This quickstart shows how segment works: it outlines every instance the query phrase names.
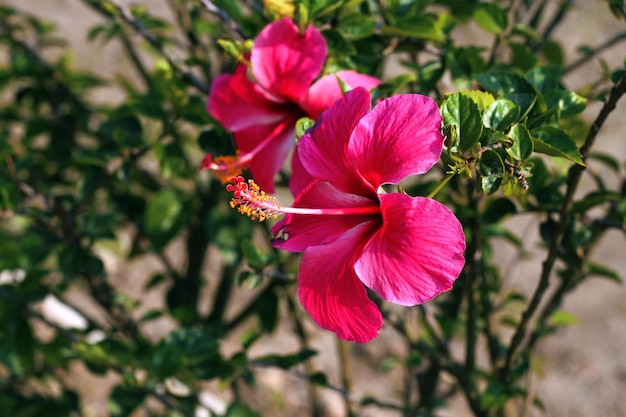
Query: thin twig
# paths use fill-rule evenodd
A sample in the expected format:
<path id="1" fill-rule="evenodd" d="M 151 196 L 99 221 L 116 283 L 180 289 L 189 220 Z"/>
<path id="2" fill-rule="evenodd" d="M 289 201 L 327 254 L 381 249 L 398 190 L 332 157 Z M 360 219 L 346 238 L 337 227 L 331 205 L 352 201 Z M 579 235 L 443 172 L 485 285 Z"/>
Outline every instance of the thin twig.
<path id="1" fill-rule="evenodd" d="M 232 31 L 238 35 L 242 40 L 247 38 L 245 34 L 242 30 L 232 18 L 223 10 L 217 7 L 212 1 L 208 0 L 199 0 L 202 4 L 210 13 L 214 14 L 228 25 Z"/>
<path id="2" fill-rule="evenodd" d="M 572 6 L 573 0 L 563 0 L 559 6 L 558 5 L 557 11 L 546 27 L 544 31 L 542 36 L 543 42 L 536 46 L 535 50 L 537 50 L 549 39 L 553 32 L 558 26 L 562 21 L 566 14 Z"/>
<path id="3" fill-rule="evenodd" d="M 194 30 L 193 23 L 189 12 L 186 6 L 188 4 L 175 0 L 167 0 L 170 7 L 177 18 L 178 23 L 185 35 L 188 41 L 188 50 L 189 52 L 195 60 L 201 60 L 203 64 L 199 67 L 205 80 L 210 81 L 212 79 L 210 71 L 211 65 L 208 54 L 211 49 L 211 45 L 206 44 L 202 42 L 198 35 Z"/>
<path id="4" fill-rule="evenodd" d="M 358 404 L 358 400 L 354 398 L 351 398 L 348 392 L 341 388 L 332 384 L 328 384 L 323 387 L 333 391 L 339 394 L 346 399 L 352 403 Z M 276 368 L 277 366 L 275 364 L 257 360 L 251 360 L 247 362 L 248 365 L 257 367 L 262 368 Z M 296 369 L 286 370 L 286 374 L 287 373 L 301 379 L 309 381 L 310 374 L 305 373 L 300 371 Z"/>
<path id="5" fill-rule="evenodd" d="M 292 295 L 290 293 L 286 298 L 289 311 L 294 323 L 295 328 L 295 332 L 300 342 L 302 350 L 310 347 L 309 338 L 299 317 L 299 313 Z M 311 415 L 316 416 L 321 415 L 321 409 L 317 392 L 317 386 L 314 384 L 309 384 L 308 389 L 309 399 L 312 411 Z M 355 401 L 350 399 L 349 393 L 343 389 L 329 385 L 327 386 L 350 401 Z M 311 375 L 315 372 L 311 361 L 306 361 L 304 364 L 307 374 Z"/>
<path id="6" fill-rule="evenodd" d="M 593 48 L 590 53 L 586 54 L 577 60 L 573 62 L 563 69 L 562 74 L 566 74 L 575 70 L 593 58 L 619 42 L 626 39 L 626 32 L 622 32 L 617 34 L 603 43 Z"/>

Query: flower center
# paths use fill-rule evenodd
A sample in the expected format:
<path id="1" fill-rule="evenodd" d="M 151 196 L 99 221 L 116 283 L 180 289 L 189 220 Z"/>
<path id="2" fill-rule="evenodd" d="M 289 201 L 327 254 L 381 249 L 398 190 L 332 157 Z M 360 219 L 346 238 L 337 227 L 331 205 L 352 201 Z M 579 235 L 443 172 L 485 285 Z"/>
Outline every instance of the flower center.
<path id="1" fill-rule="evenodd" d="M 295 112 L 281 122 L 277 124 L 275 128 L 261 141 L 251 150 L 242 154 L 237 151 L 236 155 L 219 156 L 214 159 L 209 153 L 204 158 L 200 167 L 201 170 L 206 169 L 211 170 L 214 174 L 223 184 L 227 184 L 232 178 L 241 175 L 253 158 L 254 158 L 274 140 L 280 137 L 281 132 L 285 131 L 287 127 L 294 125 L 299 113 Z"/>
<path id="2" fill-rule="evenodd" d="M 285 206 L 274 197 L 263 192 L 256 183 L 251 179 L 246 182 L 242 176 L 232 177 L 230 183 L 226 186 L 226 190 L 233 193 L 233 197 L 230 203 L 231 208 L 237 208 L 239 212 L 248 216 L 253 220 L 257 220 L 262 222 L 270 218 L 276 218 L 280 215 L 285 214 L 318 215 L 339 215 L 362 214 L 376 214 L 380 213 L 380 206 L 362 206 L 339 208 L 313 208 L 291 207 Z"/>
<path id="3" fill-rule="evenodd" d="M 200 167 L 201 170 L 207 169 L 212 171 L 216 177 L 223 185 L 229 182 L 231 178 L 238 176 L 242 174 L 247 164 L 252 158 L 254 154 L 252 152 L 240 156 L 239 151 L 238 150 L 236 155 L 228 155 L 212 158 L 211 154 L 205 155 Z"/>

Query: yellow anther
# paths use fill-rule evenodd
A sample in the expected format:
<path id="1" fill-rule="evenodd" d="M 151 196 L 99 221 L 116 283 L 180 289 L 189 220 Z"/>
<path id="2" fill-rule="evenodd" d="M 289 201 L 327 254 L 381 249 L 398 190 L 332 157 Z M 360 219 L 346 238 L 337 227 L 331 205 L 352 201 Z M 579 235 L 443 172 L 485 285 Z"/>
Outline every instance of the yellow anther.
<path id="1" fill-rule="evenodd" d="M 280 212 L 284 207 L 276 198 L 263 192 L 256 183 L 251 179 L 246 183 L 243 177 L 239 176 L 231 178 L 230 182 L 226 187 L 227 191 L 233 192 L 233 197 L 230 202 L 231 208 L 237 208 L 239 213 L 247 215 L 253 220 L 262 222 L 270 218 L 277 218 Z"/>

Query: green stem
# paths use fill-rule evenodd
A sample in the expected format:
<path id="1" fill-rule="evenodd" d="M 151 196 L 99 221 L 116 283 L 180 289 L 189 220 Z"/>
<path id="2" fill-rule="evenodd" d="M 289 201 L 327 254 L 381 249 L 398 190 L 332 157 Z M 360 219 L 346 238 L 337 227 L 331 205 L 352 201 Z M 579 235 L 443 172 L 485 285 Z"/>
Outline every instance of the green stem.
<path id="1" fill-rule="evenodd" d="M 457 174 L 453 172 L 450 172 L 446 174 L 446 175 L 437 186 L 427 197 L 430 198 L 434 198 L 434 196 Z"/>
<path id="2" fill-rule="evenodd" d="M 344 340 L 337 339 L 337 347 L 340 361 L 339 361 L 342 385 L 345 392 L 349 394 L 344 399 L 345 409 L 347 417 L 354 417 L 355 415 L 352 409 L 349 397 L 349 395 L 352 391 L 352 359 L 350 349 L 350 344 Z"/>

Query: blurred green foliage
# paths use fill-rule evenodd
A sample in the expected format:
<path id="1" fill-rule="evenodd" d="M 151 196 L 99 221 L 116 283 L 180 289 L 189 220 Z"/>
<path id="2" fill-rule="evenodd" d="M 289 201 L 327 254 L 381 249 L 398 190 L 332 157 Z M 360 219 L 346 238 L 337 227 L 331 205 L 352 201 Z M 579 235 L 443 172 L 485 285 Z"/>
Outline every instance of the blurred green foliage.
<path id="1" fill-rule="evenodd" d="M 117 375 L 108 402 L 110 416 L 128 416 L 141 409 L 151 416 L 192 416 L 203 406 L 200 401 L 206 382 L 218 381 L 225 408 L 214 412 L 227 416 L 278 415 L 279 409 L 259 409 L 241 387 L 256 389 L 255 371 L 271 366 L 297 375 L 309 389 L 311 415 L 320 415 L 315 389 L 334 389 L 344 394 L 349 416 L 368 406 L 393 409 L 406 416 L 430 415 L 454 393 L 461 392 L 474 416 L 504 416 L 504 406 L 526 397 L 539 409 L 542 403 L 526 385 L 537 341 L 576 319 L 559 309 L 564 296 L 592 275 L 620 282 L 619 273 L 593 261 L 593 248 L 608 229 L 626 232 L 626 182 L 623 163 L 613 155 L 590 151 L 599 129 L 625 91 L 625 69 L 605 66 L 584 90 L 570 91 L 562 78 L 625 37 L 624 33 L 610 34 L 603 46 L 581 46 L 581 60 L 569 62 L 552 31 L 567 17 L 572 1 L 564 1 L 553 11 L 541 0 L 508 1 L 296 0 L 293 19 L 303 28 L 312 23 L 321 29 L 330 49 L 324 72 L 350 69 L 380 77 L 387 62 L 399 58 L 402 74 L 387 80 L 373 92 L 375 99 L 406 91 L 430 95 L 440 101 L 447 141 L 438 176 L 407 188 L 407 193 L 427 195 L 444 179 L 450 183 L 435 196 L 454 210 L 464 225 L 468 239 L 467 264 L 453 291 L 442 297 L 426 306 L 386 315 L 389 324 L 409 348 L 407 356 L 384 361 L 385 368 L 403 367 L 412 377 L 399 401 L 368 396 L 353 402 L 348 363 L 360 351 L 344 346 L 342 387 L 331 385 L 325 371 L 315 371 L 311 358 L 330 353 L 311 348 L 311 327 L 298 308 L 293 287 L 298 257 L 276 251 L 267 243 L 270 232 L 266 225 L 254 224 L 228 207 L 229 196 L 217 180 L 197 169 L 204 154 L 232 154 L 232 138 L 204 109 L 212 77 L 232 69 L 261 28 L 282 11 L 275 2 L 171 0 L 172 22 L 152 15 L 148 6 L 125 6 L 113 0 L 81 0 L 103 20 L 86 35 L 96 45 L 118 41 L 136 73 L 102 78 L 74 69 L 65 42 L 55 36 L 54 25 L 9 6 L 0 6 L 0 97 L 0 379 L 0 409 L 3 416 L 89 416 L 67 374 L 77 360 L 96 375 Z M 541 243 L 547 252 L 535 292 L 531 297 L 502 289 L 503 275 L 493 249 L 504 240 L 522 256 L 529 246 L 502 222 L 523 213 L 536 213 L 541 220 Z M 141 296 L 129 294 L 104 259 L 106 252 L 122 264 L 150 261 L 159 265 L 158 272 L 146 272 Z M 257 355 L 250 350 L 281 327 L 297 342 L 298 349 Z M 457 31 L 470 23 L 478 26 L 489 40 L 488 46 L 458 43 Z M 589 100 L 605 103 L 593 126 L 587 126 L 579 117 Z M 95 92 L 112 86 L 125 95 L 122 104 L 94 101 Z M 40 306 L 51 295 L 72 306 L 59 318 Z M 162 304 L 146 310 L 144 296 L 159 287 Z M 488 366 L 477 365 L 477 339 L 486 340 Z M 155 338 L 148 328 L 157 321 L 171 328 L 164 337 Z M 464 359 L 459 361 L 448 351 L 453 341 L 463 341 Z M 574 197 L 581 175 L 590 177 L 593 188 Z M 606 6 L 623 19 L 623 3 L 611 1 Z M 84 325 L 69 325 L 64 320 L 73 314 L 83 317 Z M 553 278 L 557 290 L 547 295 L 546 286 Z M 87 302 L 79 303 L 69 292 L 80 292 Z M 585 170 L 592 163 L 606 171 Z M 42 326 L 53 334 L 42 338 Z"/>

